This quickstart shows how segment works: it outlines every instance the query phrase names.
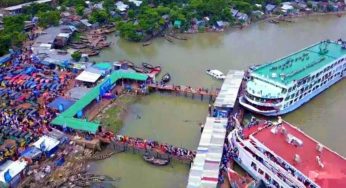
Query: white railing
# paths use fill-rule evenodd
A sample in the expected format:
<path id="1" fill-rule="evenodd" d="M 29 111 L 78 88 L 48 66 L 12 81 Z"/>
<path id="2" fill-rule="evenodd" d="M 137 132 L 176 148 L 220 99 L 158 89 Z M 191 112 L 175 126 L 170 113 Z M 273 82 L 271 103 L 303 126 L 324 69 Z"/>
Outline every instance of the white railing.
<path id="1" fill-rule="evenodd" d="M 305 185 L 295 177 L 290 174 L 281 166 L 274 162 L 269 158 L 262 153 L 258 151 L 258 149 L 254 147 L 251 143 L 243 141 L 238 135 L 236 132 L 236 134 L 239 140 L 241 140 L 243 144 L 247 147 L 258 156 L 262 158 L 263 160 L 268 161 L 269 161 L 269 165 L 271 165 L 273 169 L 274 169 L 278 172 L 288 181 L 300 187 L 305 187 Z M 271 168 L 266 167 L 267 169 L 272 170 Z M 276 176 L 276 174 L 273 175 Z M 282 181 L 281 178 L 280 180 Z"/>

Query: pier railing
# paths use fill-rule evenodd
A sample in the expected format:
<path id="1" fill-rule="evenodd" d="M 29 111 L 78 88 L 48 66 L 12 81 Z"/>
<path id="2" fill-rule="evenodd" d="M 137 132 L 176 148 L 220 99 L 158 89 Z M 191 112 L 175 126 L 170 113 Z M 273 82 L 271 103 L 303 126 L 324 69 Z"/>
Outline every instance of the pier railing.
<path id="1" fill-rule="evenodd" d="M 116 140 L 111 142 L 112 146 L 115 151 L 122 151 L 140 155 L 149 154 L 161 159 L 168 159 L 185 164 L 190 164 L 192 161 L 196 152 L 191 150 L 183 149 L 189 153 L 189 155 L 185 154 L 173 154 L 164 150 L 164 149 L 156 147 L 153 147 L 149 145 L 146 145 L 142 143 L 129 143 L 121 141 Z M 157 146 L 163 146 L 168 144 L 160 144 L 156 142 Z M 179 147 L 174 147 L 177 148 Z M 178 148 L 181 149 L 183 148 Z"/>
<path id="2" fill-rule="evenodd" d="M 149 86 L 148 84 L 149 92 L 167 92 L 173 94 L 177 96 L 181 96 L 190 97 L 193 99 L 196 97 L 200 97 L 201 101 L 203 101 L 205 97 L 209 99 L 209 102 L 214 101 L 217 96 L 219 92 L 219 89 L 209 90 L 210 89 L 198 88 L 193 88 L 189 86 L 177 85 L 154 84 L 153 84 L 150 84 Z"/>

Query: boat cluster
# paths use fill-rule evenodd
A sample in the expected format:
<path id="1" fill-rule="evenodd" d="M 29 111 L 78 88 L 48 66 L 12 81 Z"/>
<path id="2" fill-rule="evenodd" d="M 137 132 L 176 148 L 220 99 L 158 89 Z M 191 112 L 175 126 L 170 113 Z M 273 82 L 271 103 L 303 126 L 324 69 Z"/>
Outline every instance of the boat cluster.
<path id="1" fill-rule="evenodd" d="M 147 74 L 152 78 L 154 78 L 158 76 L 161 72 L 162 68 L 160 65 L 156 66 L 153 65 L 145 62 L 142 62 L 141 66 L 136 65 L 132 62 L 125 60 L 119 62 L 120 66 L 122 66 L 124 65 L 130 68 L 139 73 Z M 162 85 L 166 84 L 171 81 L 171 76 L 169 73 L 165 73 L 161 78 L 159 82 Z"/>

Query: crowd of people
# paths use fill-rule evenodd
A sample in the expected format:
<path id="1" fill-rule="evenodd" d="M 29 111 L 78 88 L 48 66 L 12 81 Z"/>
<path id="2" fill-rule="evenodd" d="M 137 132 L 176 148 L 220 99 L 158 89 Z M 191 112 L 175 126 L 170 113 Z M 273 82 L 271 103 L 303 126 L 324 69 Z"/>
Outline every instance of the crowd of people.
<path id="1" fill-rule="evenodd" d="M 196 153 L 197 152 L 193 151 L 183 148 L 176 147 L 168 144 L 161 144 L 156 141 L 141 139 L 142 138 L 137 138 L 120 135 L 115 136 L 115 141 L 118 142 L 132 146 L 137 149 L 150 150 L 152 150 L 162 154 L 167 154 L 182 160 L 191 160 L 195 157 Z"/>
<path id="2" fill-rule="evenodd" d="M 18 130 L 24 132 L 28 132 L 36 136 L 41 136 L 51 130 L 50 123 L 52 119 L 56 117 L 57 110 L 55 109 L 48 108 L 47 105 L 58 96 L 63 95 L 64 89 L 67 84 L 69 79 L 72 74 L 67 71 L 58 71 L 40 63 L 33 60 L 32 51 L 30 50 L 25 50 L 19 52 L 13 53 L 10 61 L 0 66 L 0 73 L 1 83 L 0 88 L 1 102 L 0 121 L 1 125 L 5 126 L 14 130 Z M 44 87 L 47 85 L 52 87 Z"/>

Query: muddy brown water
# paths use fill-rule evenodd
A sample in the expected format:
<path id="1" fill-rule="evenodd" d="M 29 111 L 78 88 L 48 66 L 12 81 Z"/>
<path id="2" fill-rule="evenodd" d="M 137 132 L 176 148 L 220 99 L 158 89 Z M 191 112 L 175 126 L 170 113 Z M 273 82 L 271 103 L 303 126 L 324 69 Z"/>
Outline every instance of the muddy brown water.
<path id="1" fill-rule="evenodd" d="M 189 85 L 193 87 L 218 88 L 222 83 L 214 80 L 204 73 L 207 68 L 218 69 L 225 72 L 230 69 L 245 69 L 252 65 L 264 63 L 289 54 L 307 46 L 325 39 L 331 39 L 346 38 L 346 17 L 324 16 L 322 17 L 309 17 L 296 19 L 295 23 L 273 24 L 263 22 L 252 25 L 242 30 L 234 30 L 223 33 L 211 33 L 188 35 L 189 41 L 181 41 L 175 40 L 173 44 L 163 39 L 157 39 L 149 46 L 144 47 L 140 44 L 128 42 L 111 35 L 107 39 L 113 42 L 111 48 L 102 51 L 99 57 L 92 59 L 96 61 L 111 61 L 123 59 L 128 59 L 140 65 L 141 61 L 163 66 L 163 73 L 168 72 L 172 75 L 172 83 L 177 84 Z M 128 135 L 148 138 L 196 150 L 200 135 L 198 123 L 204 121 L 207 111 L 207 103 L 180 97 L 161 96 L 157 94 L 144 98 L 136 104 L 130 106 L 129 113 L 124 120 L 124 127 L 121 132 Z M 342 155 L 346 156 L 346 136 L 346 118 L 345 114 L 346 98 L 346 81 L 342 80 L 299 109 L 285 116 L 284 119 L 299 127 L 308 134 Z M 127 154 L 119 154 L 109 159 L 92 164 L 93 170 L 99 173 L 122 178 L 118 187 L 175 187 L 185 187 L 187 182 L 189 167 L 181 164 L 175 164 L 165 167 L 154 167 L 144 162 L 139 155 Z"/>

